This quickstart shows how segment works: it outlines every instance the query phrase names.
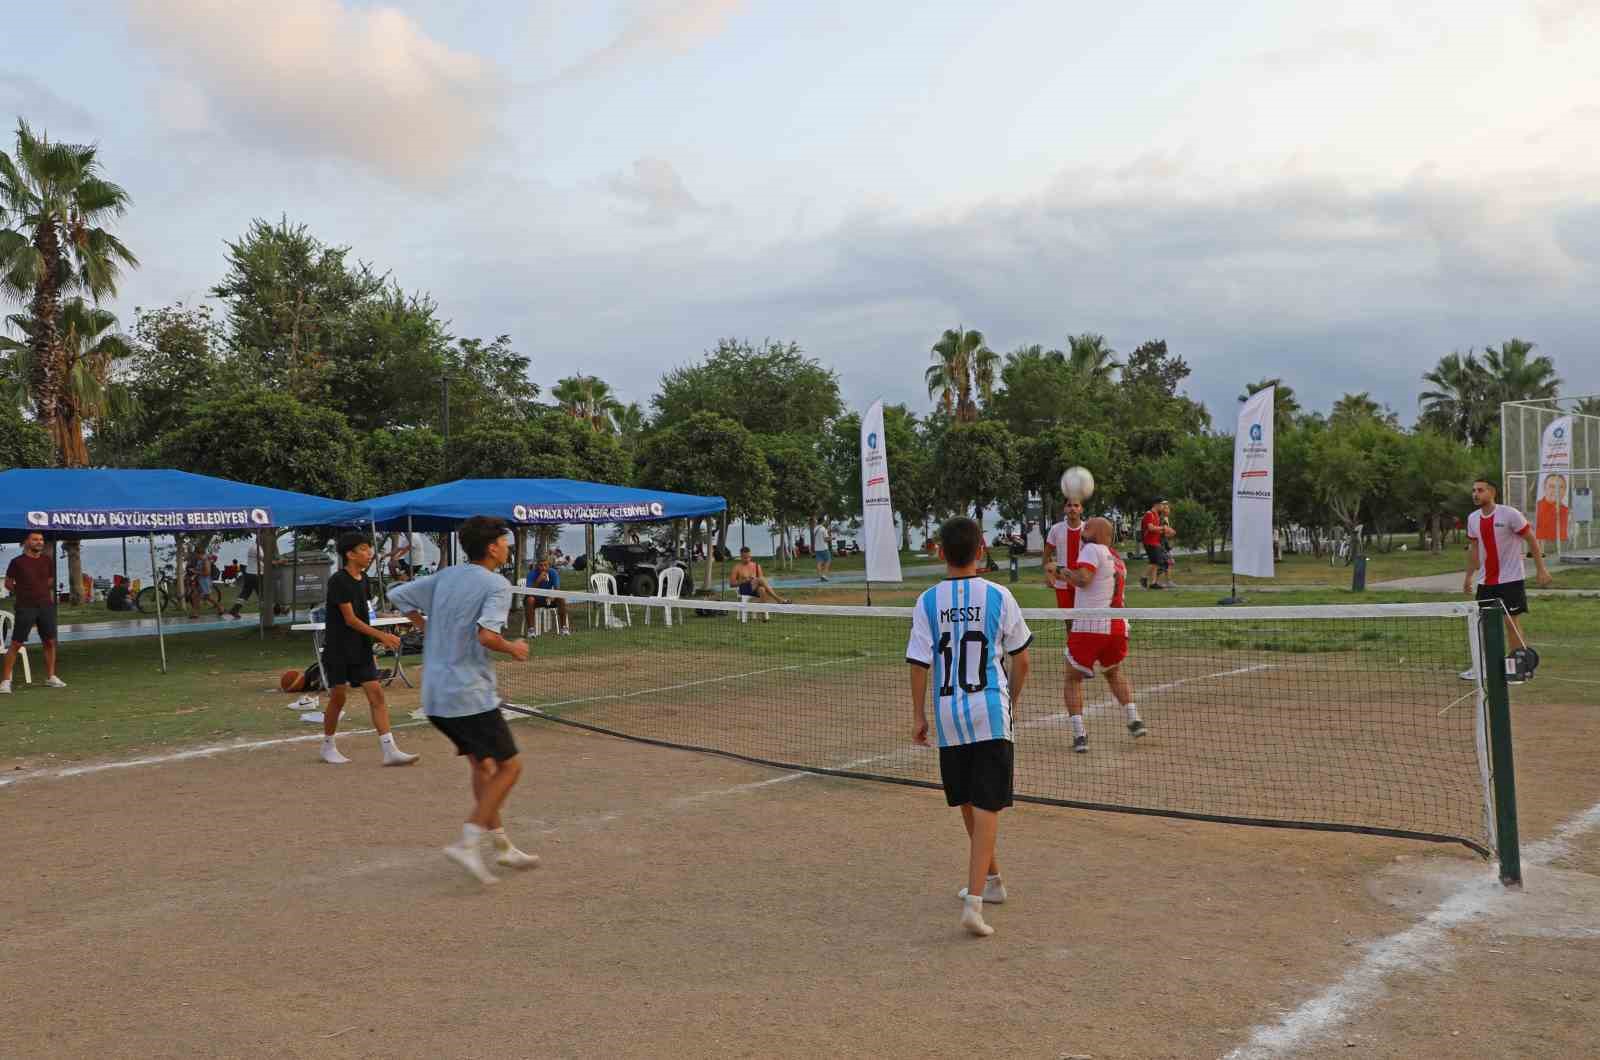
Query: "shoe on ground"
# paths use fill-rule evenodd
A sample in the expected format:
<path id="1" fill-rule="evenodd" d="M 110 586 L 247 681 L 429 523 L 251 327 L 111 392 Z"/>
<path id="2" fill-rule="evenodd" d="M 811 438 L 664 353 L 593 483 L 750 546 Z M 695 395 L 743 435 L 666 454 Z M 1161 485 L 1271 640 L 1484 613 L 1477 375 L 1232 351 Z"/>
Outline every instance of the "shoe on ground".
<path id="1" fill-rule="evenodd" d="M 1141 576 L 1140 583 L 1141 588 L 1146 589 L 1150 588 L 1148 576 Z"/>
<path id="2" fill-rule="evenodd" d="M 0 694 L 12 694 L 12 685 L 10 680 L 0 681 Z"/>
<path id="3" fill-rule="evenodd" d="M 514 846 L 510 846 L 506 849 L 498 852 L 495 860 L 498 865 L 509 868 L 520 869 L 530 869 L 538 867 L 540 860 L 538 856 L 524 852 Z"/>
<path id="4" fill-rule="evenodd" d="M 1163 591 L 1167 588 L 1158 582 L 1149 583 L 1148 589 L 1156 591 Z"/>
<path id="5" fill-rule="evenodd" d="M 1088 748 L 1086 736 L 1075 736 L 1073 742 L 1073 751 L 1076 753 L 1086 753 Z"/>
<path id="6" fill-rule="evenodd" d="M 337 747 L 323 747 L 320 753 L 321 760 L 328 764 L 349 764 L 351 760 L 338 751 Z"/>
<path id="7" fill-rule="evenodd" d="M 982 898 L 969 896 L 963 899 L 964 907 L 960 922 L 962 928 L 977 937 L 988 937 L 994 933 L 994 928 L 985 922 L 982 915 Z"/>
<path id="8" fill-rule="evenodd" d="M 395 748 L 384 750 L 383 761 L 383 766 L 402 766 L 412 764 L 418 760 L 419 755 L 414 753 L 408 753 Z"/>
<path id="9" fill-rule="evenodd" d="M 1148 735 L 1149 731 L 1142 720 L 1135 720 L 1129 722 L 1127 726 L 1128 730 L 1132 737 L 1136 739 L 1144 737 Z"/>
<path id="10" fill-rule="evenodd" d="M 1478 680 L 1478 674 L 1476 668 L 1470 668 L 1460 672 L 1458 676 L 1461 680 L 1468 681 L 1474 681 Z"/>
<path id="11" fill-rule="evenodd" d="M 982 894 L 982 901 L 987 904 L 1003 904 L 1007 896 L 1005 888 L 1000 878 L 996 876 L 991 876 L 986 879 Z M 968 887 L 962 887 L 958 892 L 958 897 L 964 901 L 969 893 Z"/>
<path id="12" fill-rule="evenodd" d="M 51 675 L 46 678 L 44 683 L 46 687 L 55 688 L 67 688 L 66 683 L 56 675 Z"/>
<path id="13" fill-rule="evenodd" d="M 570 627 L 564 627 L 558 630 L 558 636 L 571 636 L 572 634 Z"/>
<path id="14" fill-rule="evenodd" d="M 491 885 L 498 882 L 498 878 L 493 875 L 484 864 L 476 843 L 468 844 L 459 841 L 443 848 L 443 853 L 451 860 L 455 862 L 484 885 Z"/>

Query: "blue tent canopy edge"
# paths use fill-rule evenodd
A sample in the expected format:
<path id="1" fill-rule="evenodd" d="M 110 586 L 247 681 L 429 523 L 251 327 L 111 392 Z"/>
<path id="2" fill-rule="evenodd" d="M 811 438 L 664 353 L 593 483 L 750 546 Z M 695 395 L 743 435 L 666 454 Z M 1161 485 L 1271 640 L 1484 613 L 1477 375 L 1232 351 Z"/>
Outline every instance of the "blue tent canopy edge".
<path id="1" fill-rule="evenodd" d="M 559 479 L 465 479 L 390 495 L 367 502 L 376 524 L 385 529 L 452 530 L 465 519 L 475 515 L 497 516 L 514 525 L 644 522 L 712 516 L 728 509 L 724 498 Z"/>

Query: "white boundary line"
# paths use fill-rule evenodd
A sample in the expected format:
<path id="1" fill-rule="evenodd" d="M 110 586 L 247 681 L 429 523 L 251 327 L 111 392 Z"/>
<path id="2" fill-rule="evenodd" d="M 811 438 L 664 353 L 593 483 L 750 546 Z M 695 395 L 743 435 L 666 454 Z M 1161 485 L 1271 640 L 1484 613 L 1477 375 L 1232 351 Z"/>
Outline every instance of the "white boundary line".
<path id="1" fill-rule="evenodd" d="M 1367 948 L 1365 957 L 1336 983 L 1271 1024 L 1256 1026 L 1247 1042 L 1226 1054 L 1223 1060 L 1267 1060 L 1287 1056 L 1330 1034 L 1335 1028 L 1382 997 L 1385 980 L 1393 973 L 1434 966 L 1452 944 L 1451 929 L 1491 913 L 1507 895 L 1495 876 L 1487 874 L 1456 889 L 1413 927 L 1378 940 Z M 1550 836 L 1523 848 L 1523 866 L 1542 866 L 1571 853 L 1573 840 L 1600 827 L 1600 802 L 1560 824 Z"/>

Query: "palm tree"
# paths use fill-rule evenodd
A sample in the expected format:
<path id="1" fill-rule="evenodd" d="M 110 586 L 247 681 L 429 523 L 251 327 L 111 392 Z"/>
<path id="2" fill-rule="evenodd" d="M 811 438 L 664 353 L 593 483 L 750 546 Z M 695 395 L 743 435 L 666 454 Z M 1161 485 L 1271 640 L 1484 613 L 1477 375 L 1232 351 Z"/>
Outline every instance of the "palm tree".
<path id="1" fill-rule="evenodd" d="M 631 402 L 625 405 L 619 403 L 612 411 L 611 416 L 614 429 L 625 450 L 631 453 L 635 450 L 645 428 L 645 417 L 641 406 L 636 402 Z"/>
<path id="2" fill-rule="evenodd" d="M 1432 387 L 1419 395 L 1423 424 L 1447 436 L 1474 445 L 1481 444 L 1489 433 L 1492 407 L 1488 393 L 1489 383 L 1483 364 L 1478 360 L 1474 351 L 1469 349 L 1465 354 L 1454 352 L 1441 358 L 1434 369 L 1422 375 L 1422 380 Z"/>
<path id="3" fill-rule="evenodd" d="M 612 394 L 610 385 L 594 376 L 581 375 L 560 379 L 550 392 L 569 416 L 586 421 L 594 431 L 609 433 L 615 430 L 614 415 L 622 407 Z"/>
<path id="4" fill-rule="evenodd" d="M 1535 344 L 1516 338 L 1505 341 L 1499 348 L 1486 347 L 1483 364 L 1489 382 L 1490 396 L 1496 406 L 1504 402 L 1555 399 L 1561 383 L 1551 359 L 1545 356 L 1531 357 Z"/>
<path id="5" fill-rule="evenodd" d="M 1268 387 L 1276 387 L 1274 398 L 1274 433 L 1279 437 L 1292 428 L 1301 411 L 1301 407 L 1292 387 L 1283 383 L 1280 377 L 1265 378 L 1253 383 L 1247 384 L 1245 392 L 1238 397 L 1238 402 L 1242 404 L 1255 394 Z"/>
<path id="6" fill-rule="evenodd" d="M 34 134 L 27 123 L 19 119 L 15 158 L 0 151 L 0 218 L 7 226 L 0 229 L 0 288 L 28 305 L 33 326 L 28 330 L 30 388 L 38 421 L 53 435 L 60 464 L 68 467 L 81 453 L 81 410 L 70 377 L 72 365 L 61 328 L 63 295 L 78 290 L 96 300 L 115 294 L 122 267 L 137 267 L 137 259 L 125 245 L 98 224 L 125 212 L 130 198 L 121 187 L 102 178 L 94 145 L 59 144 Z"/>
<path id="7" fill-rule="evenodd" d="M 1392 426 L 1396 424 L 1397 415 L 1370 397 L 1370 392 L 1363 391 L 1355 393 L 1346 393 L 1334 404 L 1329 418 L 1330 422 L 1361 421 L 1367 420 L 1381 422 Z"/>
<path id="8" fill-rule="evenodd" d="M 930 398 L 939 395 L 939 404 L 959 421 L 971 421 L 977 419 L 977 405 L 972 398 L 975 385 L 984 403 L 992 396 L 994 377 L 999 358 L 987 345 L 981 332 L 959 326 L 945 331 L 930 351 L 935 363 L 926 370 L 925 377 Z"/>
<path id="9" fill-rule="evenodd" d="M 1579 415 L 1600 418 L 1600 397 L 1586 397 L 1577 402 L 1573 411 Z"/>
<path id="10" fill-rule="evenodd" d="M 1068 337 L 1068 362 L 1073 371 L 1093 381 L 1110 381 L 1112 374 L 1122 366 L 1103 334 L 1087 333 Z"/>

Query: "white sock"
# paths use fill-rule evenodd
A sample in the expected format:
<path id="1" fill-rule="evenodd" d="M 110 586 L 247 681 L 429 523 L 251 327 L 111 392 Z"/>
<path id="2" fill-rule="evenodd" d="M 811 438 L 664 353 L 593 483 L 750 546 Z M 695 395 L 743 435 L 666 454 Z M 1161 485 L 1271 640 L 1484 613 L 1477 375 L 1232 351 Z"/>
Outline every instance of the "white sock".
<path id="1" fill-rule="evenodd" d="M 397 749 L 392 732 L 380 734 L 380 745 L 386 749 Z"/>
<path id="2" fill-rule="evenodd" d="M 325 735 L 323 739 L 323 749 L 334 749 L 336 745 L 335 742 L 335 737 Z"/>
<path id="3" fill-rule="evenodd" d="M 1075 736 L 1086 736 L 1086 728 L 1084 718 L 1080 713 L 1075 715 L 1070 715 L 1071 726 Z"/>
<path id="4" fill-rule="evenodd" d="M 1124 705 L 1127 713 L 1128 722 L 1140 721 L 1140 717 L 1137 706 L 1134 703 L 1130 702 Z"/>
<path id="5" fill-rule="evenodd" d="M 467 822 L 463 824 L 462 841 L 463 845 L 470 846 L 478 842 L 485 833 L 484 829 L 471 822 Z"/>

